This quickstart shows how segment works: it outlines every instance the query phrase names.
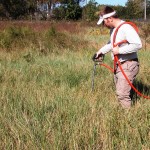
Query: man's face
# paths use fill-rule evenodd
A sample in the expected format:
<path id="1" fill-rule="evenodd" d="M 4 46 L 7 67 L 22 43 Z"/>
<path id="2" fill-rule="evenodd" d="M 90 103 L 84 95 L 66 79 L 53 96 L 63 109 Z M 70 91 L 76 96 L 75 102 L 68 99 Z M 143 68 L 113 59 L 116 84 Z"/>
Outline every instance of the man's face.
<path id="1" fill-rule="evenodd" d="M 110 17 L 105 19 L 104 20 L 104 25 L 108 28 L 113 28 L 112 23 L 112 18 Z"/>

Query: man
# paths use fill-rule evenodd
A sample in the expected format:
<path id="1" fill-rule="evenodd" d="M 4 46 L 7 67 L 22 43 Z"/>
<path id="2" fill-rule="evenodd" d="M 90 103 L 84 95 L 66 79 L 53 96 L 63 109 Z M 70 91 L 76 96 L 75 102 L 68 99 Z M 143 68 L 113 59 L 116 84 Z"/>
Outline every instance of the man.
<path id="1" fill-rule="evenodd" d="M 102 54 L 107 54 L 110 50 L 112 53 L 112 57 L 114 60 L 114 56 L 117 55 L 122 68 L 129 80 L 133 83 L 133 81 L 138 73 L 139 69 L 139 64 L 137 55 L 137 51 L 142 48 L 142 44 L 140 38 L 136 31 L 131 25 L 127 24 L 125 24 L 121 25 L 116 35 L 115 42 L 116 43 L 120 42 L 123 40 L 127 40 L 127 43 L 114 47 L 113 44 L 114 33 L 118 26 L 124 22 L 123 20 L 119 19 L 115 11 L 110 7 L 106 6 L 103 11 L 103 15 L 101 15 L 99 20 L 97 23 L 98 25 L 102 23 L 107 27 L 113 29 L 112 34 L 111 32 L 110 42 L 108 43 L 97 52 L 94 59 L 98 59 Z M 131 88 L 129 84 L 122 73 L 117 62 L 114 75 L 114 79 L 115 83 L 117 96 L 120 104 L 121 104 L 123 108 L 129 108 L 131 107 L 131 103 L 132 101 L 130 96 Z"/>

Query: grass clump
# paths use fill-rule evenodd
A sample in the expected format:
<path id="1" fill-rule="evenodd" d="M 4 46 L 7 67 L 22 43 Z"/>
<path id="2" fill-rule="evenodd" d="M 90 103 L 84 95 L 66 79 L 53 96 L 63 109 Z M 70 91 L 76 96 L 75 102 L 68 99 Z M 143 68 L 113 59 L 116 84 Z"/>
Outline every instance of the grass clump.
<path id="1" fill-rule="evenodd" d="M 54 52 L 60 54 L 67 49 L 69 49 L 71 51 L 77 51 L 81 50 L 79 48 L 74 45 L 76 45 L 80 44 L 80 48 L 85 49 L 86 49 L 87 43 L 87 41 L 81 40 L 83 41 L 79 40 L 81 39 L 73 36 L 72 36 L 65 32 L 63 33 L 64 32 L 59 32 L 55 29 L 57 28 L 51 27 L 50 29 L 46 31 L 45 36 L 44 44 L 45 48 L 46 50 L 47 48 L 50 52 Z"/>
<path id="2" fill-rule="evenodd" d="M 7 49 L 11 49 L 11 50 L 15 48 L 22 48 L 26 46 L 31 39 L 33 40 L 35 36 L 33 32 L 27 27 L 16 27 L 13 26 L 9 27 L 3 31 L 1 31 L 0 38 L 0 44 L 1 48 L 9 50 Z"/>

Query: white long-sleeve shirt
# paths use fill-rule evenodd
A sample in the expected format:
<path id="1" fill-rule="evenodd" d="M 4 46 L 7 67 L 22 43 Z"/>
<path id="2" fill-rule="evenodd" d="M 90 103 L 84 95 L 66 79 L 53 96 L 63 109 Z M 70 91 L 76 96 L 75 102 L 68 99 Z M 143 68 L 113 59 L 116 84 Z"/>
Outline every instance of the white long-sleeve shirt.
<path id="1" fill-rule="evenodd" d="M 142 43 L 139 36 L 136 31 L 131 25 L 127 24 L 123 24 L 119 29 L 117 33 L 115 43 L 122 42 L 120 41 L 127 40 L 128 42 L 129 43 L 125 43 L 119 46 L 119 52 L 118 57 L 120 62 L 121 62 L 132 59 L 137 58 L 137 51 L 142 48 Z M 98 53 L 100 52 L 104 54 L 105 54 L 112 50 L 113 46 L 113 38 L 115 31 L 117 28 L 118 27 L 114 28 L 110 38 L 110 42 L 111 43 L 107 44 L 98 51 Z M 118 26 L 122 23 L 125 21 L 121 21 L 119 25 Z M 113 55 L 112 53 L 112 57 L 113 59 Z"/>

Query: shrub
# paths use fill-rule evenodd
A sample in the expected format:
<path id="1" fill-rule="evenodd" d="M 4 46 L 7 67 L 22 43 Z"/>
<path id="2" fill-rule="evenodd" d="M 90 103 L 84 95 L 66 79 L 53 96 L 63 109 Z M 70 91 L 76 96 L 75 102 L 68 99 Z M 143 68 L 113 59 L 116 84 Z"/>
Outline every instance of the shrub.
<path id="1" fill-rule="evenodd" d="M 35 39 L 35 35 L 33 31 L 30 31 L 32 30 L 26 27 L 16 27 L 12 26 L 5 29 L 5 30 L 1 32 L 0 37 L 0 46 L 5 49 L 10 49 L 14 46 L 17 47 L 21 47 L 21 48 L 26 46 L 30 42 Z"/>
<path id="2" fill-rule="evenodd" d="M 147 40 L 149 39 L 150 35 L 150 24 L 146 23 L 148 24 L 144 23 L 141 27 L 142 33 L 143 34 L 141 34 L 144 40 L 145 44 L 145 51 L 147 48 Z"/>

